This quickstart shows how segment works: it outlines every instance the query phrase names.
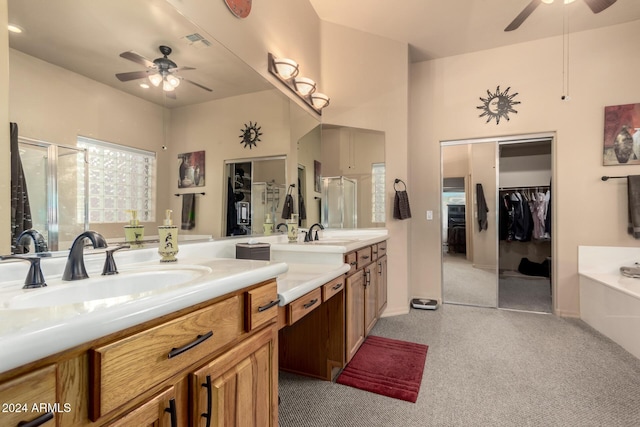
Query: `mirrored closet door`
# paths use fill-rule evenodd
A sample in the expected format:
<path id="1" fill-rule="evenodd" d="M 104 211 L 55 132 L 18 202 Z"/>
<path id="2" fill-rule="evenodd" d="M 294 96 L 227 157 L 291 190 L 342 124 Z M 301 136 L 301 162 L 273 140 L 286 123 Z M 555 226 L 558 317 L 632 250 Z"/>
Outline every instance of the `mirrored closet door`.
<path id="1" fill-rule="evenodd" d="M 552 312 L 551 262 L 552 258 L 551 212 L 552 134 L 539 134 L 520 137 L 441 142 L 442 177 L 442 286 L 443 302 L 448 303 L 548 313 Z"/>
<path id="2" fill-rule="evenodd" d="M 490 307 L 497 307 L 497 239 L 496 218 L 496 175 L 497 141 L 477 143 L 442 143 L 441 151 L 442 159 L 442 258 L 443 302 Z"/>

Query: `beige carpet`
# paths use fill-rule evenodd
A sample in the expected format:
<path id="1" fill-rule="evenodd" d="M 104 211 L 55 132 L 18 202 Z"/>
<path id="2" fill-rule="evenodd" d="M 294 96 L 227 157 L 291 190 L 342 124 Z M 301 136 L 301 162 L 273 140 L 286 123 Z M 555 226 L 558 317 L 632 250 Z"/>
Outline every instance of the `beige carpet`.
<path id="1" fill-rule="evenodd" d="M 474 267 L 463 255 L 453 255 L 445 254 L 443 257 L 443 301 L 449 303 L 453 303 L 482 306 L 485 307 L 496 307 L 497 281 L 497 277 L 496 273 Z"/>

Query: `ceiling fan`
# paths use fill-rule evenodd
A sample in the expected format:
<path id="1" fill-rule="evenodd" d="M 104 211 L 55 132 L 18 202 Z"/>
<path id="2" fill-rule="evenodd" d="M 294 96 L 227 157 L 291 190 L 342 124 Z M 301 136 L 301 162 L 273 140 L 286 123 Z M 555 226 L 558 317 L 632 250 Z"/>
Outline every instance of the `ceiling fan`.
<path id="1" fill-rule="evenodd" d="M 530 2 L 510 24 L 506 27 L 504 31 L 512 31 L 518 28 L 541 3 L 549 4 L 554 2 L 552 0 L 531 0 Z M 618 0 L 582 0 L 587 4 L 594 14 L 600 13 L 615 3 Z M 575 0 L 564 0 L 565 3 L 570 3 Z"/>
<path id="2" fill-rule="evenodd" d="M 172 51 L 171 47 L 160 45 L 159 49 L 163 56 L 152 61 L 146 58 L 134 51 L 121 52 L 120 57 L 130 60 L 146 67 L 146 70 L 121 73 L 115 74 L 119 80 L 124 82 L 132 80 L 147 78 L 153 85 L 157 87 L 161 84 L 164 91 L 169 98 L 176 98 L 174 91 L 181 81 L 185 81 L 211 93 L 212 89 L 190 80 L 175 74 L 178 71 L 196 70 L 195 68 L 186 66 L 180 67 L 168 57 Z"/>

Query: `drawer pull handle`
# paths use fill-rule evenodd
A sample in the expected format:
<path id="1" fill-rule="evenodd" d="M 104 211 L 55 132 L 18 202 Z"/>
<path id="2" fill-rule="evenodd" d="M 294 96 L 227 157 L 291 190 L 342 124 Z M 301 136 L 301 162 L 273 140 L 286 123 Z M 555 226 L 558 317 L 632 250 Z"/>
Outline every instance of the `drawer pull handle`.
<path id="1" fill-rule="evenodd" d="M 171 424 L 169 425 L 172 427 L 176 427 L 178 426 L 177 421 L 177 415 L 175 399 L 170 399 L 169 404 L 169 408 L 165 408 L 165 412 L 168 412 L 170 415 Z"/>
<path id="2" fill-rule="evenodd" d="M 337 290 L 341 288 L 343 284 L 341 283 L 340 283 L 336 284 L 336 285 L 332 287 L 332 290 Z"/>
<path id="3" fill-rule="evenodd" d="M 267 310 L 280 303 L 280 299 L 275 299 L 277 300 L 272 301 L 267 304 L 263 306 L 259 306 L 258 308 L 258 312 L 262 312 Z"/>
<path id="4" fill-rule="evenodd" d="M 35 427 L 40 426 L 47 422 L 47 421 L 51 420 L 55 417 L 54 416 L 53 412 L 48 412 L 36 418 L 31 421 L 22 421 L 17 424 L 17 426 L 22 427 Z"/>
<path id="5" fill-rule="evenodd" d="M 195 340 L 188 344 L 182 347 L 178 348 L 173 348 L 168 354 L 169 359 L 177 356 L 187 351 L 203 342 L 209 338 L 213 336 L 213 332 L 211 330 L 205 334 L 197 336 L 196 340 Z"/>
<path id="6" fill-rule="evenodd" d="M 317 298 L 312 300 L 303 306 L 306 309 L 310 308 L 318 302 L 318 300 Z"/>
<path id="7" fill-rule="evenodd" d="M 207 374 L 206 378 L 206 382 L 201 384 L 201 386 L 206 388 L 207 392 L 207 412 L 201 414 L 201 417 L 205 417 L 206 421 L 205 427 L 210 427 L 211 422 L 212 410 L 212 393 L 211 376 Z"/>
<path id="8" fill-rule="evenodd" d="M 378 272 L 379 276 L 382 276 L 382 263 L 380 262 L 379 261 L 378 266 L 379 267 Z"/>
<path id="9" fill-rule="evenodd" d="M 365 259 L 369 259 L 371 257 L 369 255 L 365 255 L 361 258 Z"/>
<path id="10" fill-rule="evenodd" d="M 354 261 L 350 263 L 351 266 L 355 266 L 358 264 L 356 263 L 358 262 Z"/>

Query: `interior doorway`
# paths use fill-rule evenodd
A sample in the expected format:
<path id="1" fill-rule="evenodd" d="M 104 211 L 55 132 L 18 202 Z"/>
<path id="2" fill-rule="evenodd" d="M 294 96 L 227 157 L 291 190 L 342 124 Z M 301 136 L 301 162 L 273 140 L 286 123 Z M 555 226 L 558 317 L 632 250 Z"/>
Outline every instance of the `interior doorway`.
<path id="1" fill-rule="evenodd" d="M 479 139 L 441 142 L 442 250 L 442 288 L 443 302 L 447 303 L 548 313 L 553 311 L 551 219 L 552 215 L 551 190 L 553 133 Z"/>

